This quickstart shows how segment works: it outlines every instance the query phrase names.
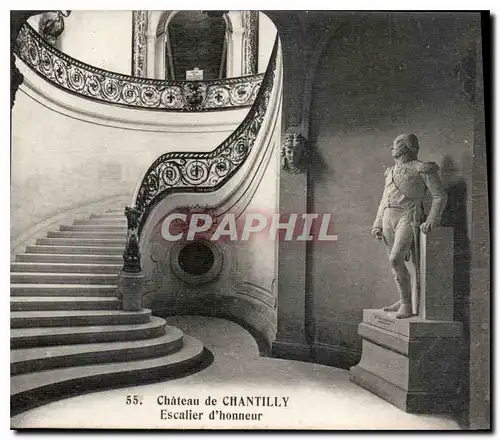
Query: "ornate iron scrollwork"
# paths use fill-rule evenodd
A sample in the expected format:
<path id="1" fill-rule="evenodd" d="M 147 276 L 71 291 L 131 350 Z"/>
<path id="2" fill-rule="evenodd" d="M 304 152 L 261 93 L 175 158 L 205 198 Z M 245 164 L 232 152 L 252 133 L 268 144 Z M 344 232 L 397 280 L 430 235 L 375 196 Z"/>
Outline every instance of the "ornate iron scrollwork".
<path id="1" fill-rule="evenodd" d="M 39 75 L 56 86 L 81 97 L 106 103 L 134 108 L 181 112 L 199 112 L 248 107 L 252 105 L 265 75 L 261 74 L 234 78 L 200 81 L 179 81 L 150 79 L 119 74 L 88 65 L 61 52 L 46 41 L 29 25 L 25 24 L 19 33 L 15 50 L 20 59 Z"/>
<path id="2" fill-rule="evenodd" d="M 139 225 L 139 234 L 152 208 L 169 193 L 178 191 L 191 192 L 207 192 L 214 191 L 222 186 L 242 165 L 251 151 L 264 119 L 274 82 L 278 41 L 277 39 L 260 89 L 252 107 L 239 127 L 221 144 L 214 150 L 210 152 L 170 152 L 161 156 L 153 162 L 142 181 L 134 203 L 140 214 Z"/>
<path id="3" fill-rule="evenodd" d="M 206 85 L 198 82 L 194 82 L 185 84 L 184 89 L 184 95 L 187 103 L 194 108 L 199 107 L 203 102 L 206 96 Z"/>
<path id="4" fill-rule="evenodd" d="M 127 219 L 127 233 L 126 246 L 123 255 L 124 264 L 123 267 L 123 272 L 132 273 L 137 273 L 141 272 L 141 257 L 138 237 L 139 213 L 137 209 L 129 207 L 125 207 L 125 215 Z"/>

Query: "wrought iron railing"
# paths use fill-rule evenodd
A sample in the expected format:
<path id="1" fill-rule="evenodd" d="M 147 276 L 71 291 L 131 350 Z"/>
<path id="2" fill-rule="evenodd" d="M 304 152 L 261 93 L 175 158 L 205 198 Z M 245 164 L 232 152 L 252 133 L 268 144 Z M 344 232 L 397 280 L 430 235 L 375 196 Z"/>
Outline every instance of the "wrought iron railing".
<path id="1" fill-rule="evenodd" d="M 110 104 L 142 109 L 150 109 L 181 112 L 197 112 L 230 109 L 251 106 L 255 100 L 265 74 L 251 75 L 242 77 L 201 81 L 179 81 L 159 80 L 129 76 L 94 67 L 68 56 L 52 46 L 41 37 L 29 24 L 25 24 L 19 33 L 15 50 L 17 56 L 36 73 L 54 85 L 78 96 Z"/>
<path id="2" fill-rule="evenodd" d="M 249 155 L 263 122 L 268 106 L 275 77 L 278 42 L 277 37 L 271 56 L 270 61 L 255 101 L 244 120 L 230 136 L 214 150 L 210 152 L 168 152 L 157 158 L 149 168 L 143 178 L 135 198 L 135 208 L 139 214 L 139 235 L 149 214 L 156 204 L 168 194 L 178 192 L 211 192 L 217 190 L 229 180 L 233 174 L 238 171 Z"/>

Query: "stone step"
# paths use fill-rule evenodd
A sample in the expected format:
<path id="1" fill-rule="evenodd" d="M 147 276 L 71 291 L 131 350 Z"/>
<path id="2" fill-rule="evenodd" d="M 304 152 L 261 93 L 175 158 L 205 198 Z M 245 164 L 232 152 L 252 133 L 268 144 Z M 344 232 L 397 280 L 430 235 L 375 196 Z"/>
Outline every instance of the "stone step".
<path id="1" fill-rule="evenodd" d="M 28 253 L 23 254 L 19 254 L 15 257 L 17 262 L 29 262 L 52 263 L 72 263 L 95 264 L 116 264 L 123 265 L 123 259 L 122 255 L 92 255 L 64 254 L 50 254 Z"/>
<path id="2" fill-rule="evenodd" d="M 10 340 L 11 348 L 29 348 L 47 346 L 55 346 L 75 344 L 85 344 L 105 342 L 113 342 L 139 340 L 158 337 L 165 333 L 165 320 L 158 317 L 152 316 L 149 322 L 143 324 L 83 326 L 32 328 L 17 328 L 11 329 L 10 336 Z"/>
<path id="3" fill-rule="evenodd" d="M 151 359 L 123 362 L 114 362 L 89 366 L 81 366 L 56 369 L 18 375 L 11 378 L 11 416 L 55 400 L 80 394 L 99 390 L 136 385 L 142 385 L 149 382 L 171 379 L 188 374 L 192 374 L 206 367 L 213 359 L 210 352 L 205 350 L 202 343 L 191 337 L 185 336 L 182 349 L 172 354 Z"/>
<path id="4" fill-rule="evenodd" d="M 183 345 L 183 332 L 176 327 L 166 326 L 164 335 L 144 340 L 67 345 L 21 349 L 15 349 L 11 351 L 10 356 L 11 375 L 15 375 L 50 369 L 114 362 L 132 361 L 162 356 L 175 352 L 181 349 Z"/>
<path id="5" fill-rule="evenodd" d="M 105 285 L 71 284 L 38 284 L 20 283 L 20 284 L 11 284 L 11 296 L 35 296 L 39 297 L 44 296 L 69 296 L 73 297 L 80 296 L 86 297 L 90 296 L 97 297 L 116 297 L 118 290 L 118 286 L 113 284 Z"/>
<path id="6" fill-rule="evenodd" d="M 116 284 L 118 280 L 118 273 L 104 274 L 76 273 L 44 273 L 22 272 L 11 272 L 11 283 L 32 284 L 40 283 L 41 284 L 91 284 Z"/>
<path id="7" fill-rule="evenodd" d="M 112 231 L 50 231 L 46 234 L 48 238 L 95 238 L 114 239 L 118 239 L 125 240 L 126 236 L 126 230 L 118 232 Z"/>
<path id="8" fill-rule="evenodd" d="M 86 232 L 93 231 L 102 232 L 106 231 L 113 232 L 121 232 L 126 233 L 127 229 L 126 225 L 117 226 L 107 225 L 60 225 L 60 231 L 88 231 Z"/>
<path id="9" fill-rule="evenodd" d="M 10 317 L 11 328 L 55 327 L 82 326 L 141 324 L 148 322 L 151 317 L 151 310 L 143 309 L 139 312 L 129 312 L 121 310 L 71 310 L 31 311 L 11 312 Z"/>
<path id="10" fill-rule="evenodd" d="M 102 213 L 104 214 L 119 214 L 124 215 L 125 209 L 126 204 L 123 204 L 123 207 L 117 208 L 107 209 L 107 210 Z"/>
<path id="11" fill-rule="evenodd" d="M 123 210 L 123 212 L 119 213 L 113 213 L 95 214 L 91 214 L 88 219 L 117 219 L 119 220 L 126 219 L 126 217 Z"/>
<path id="12" fill-rule="evenodd" d="M 127 222 L 125 218 L 121 219 L 105 218 L 93 218 L 89 219 L 78 219 L 74 221 L 73 225 L 99 225 L 106 226 L 104 225 L 110 226 L 121 227 L 119 226 L 125 227 L 127 226 Z"/>
<path id="13" fill-rule="evenodd" d="M 70 246 L 101 246 L 120 247 L 124 248 L 126 243 L 124 238 L 122 239 L 89 238 L 39 238 L 36 243 L 38 245 Z"/>
<path id="14" fill-rule="evenodd" d="M 59 296 L 49 297 L 51 296 L 15 296 L 10 298 L 10 307 L 11 311 L 27 311 L 70 310 L 120 310 L 122 301 L 115 297 L 85 297 L 79 296 L 75 297 Z"/>
<path id="15" fill-rule="evenodd" d="M 36 245 L 31 245 L 26 247 L 26 252 L 29 253 L 56 254 L 74 254 L 87 255 L 91 254 L 104 255 L 122 255 L 124 251 L 124 246 L 74 246 Z"/>
<path id="16" fill-rule="evenodd" d="M 34 262 L 15 262 L 11 264 L 11 272 L 21 272 L 44 273 L 50 272 L 51 273 L 75 273 L 98 274 L 108 274 L 119 273 L 123 266 L 123 264 L 102 264 L 80 263 L 56 263 Z"/>

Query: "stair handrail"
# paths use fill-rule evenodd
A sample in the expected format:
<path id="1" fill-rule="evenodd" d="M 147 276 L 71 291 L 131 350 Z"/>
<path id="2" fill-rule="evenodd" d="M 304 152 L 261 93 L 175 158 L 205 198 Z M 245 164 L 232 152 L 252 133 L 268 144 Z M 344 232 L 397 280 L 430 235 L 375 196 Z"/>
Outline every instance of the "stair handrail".
<path id="1" fill-rule="evenodd" d="M 14 51 L 17 56 L 36 74 L 56 87 L 85 99 L 137 109 L 155 110 L 177 112 L 204 112 L 248 108 L 253 104 L 265 74 L 260 74 L 229 78 L 209 80 L 179 81 L 137 77 L 110 71 L 87 64 L 64 53 L 51 45 L 27 22 L 19 32 Z"/>
<path id="2" fill-rule="evenodd" d="M 133 206 L 139 214 L 139 225 L 138 230 L 139 238 L 146 221 L 153 208 L 164 198 L 170 194 L 179 192 L 192 193 L 204 193 L 216 191 L 220 188 L 240 169 L 252 149 L 265 117 L 275 80 L 279 40 L 277 35 L 269 62 L 260 88 L 253 104 L 242 122 L 217 148 L 208 152 L 167 152 L 158 157 L 146 171 L 134 195 Z"/>

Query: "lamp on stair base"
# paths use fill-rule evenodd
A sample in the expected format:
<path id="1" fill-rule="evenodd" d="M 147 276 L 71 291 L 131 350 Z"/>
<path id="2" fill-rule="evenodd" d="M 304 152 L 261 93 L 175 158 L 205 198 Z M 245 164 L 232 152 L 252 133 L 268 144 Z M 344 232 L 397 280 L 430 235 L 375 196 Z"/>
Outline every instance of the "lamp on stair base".
<path id="1" fill-rule="evenodd" d="M 141 267 L 141 260 L 138 235 L 138 227 L 139 211 L 135 208 L 125 207 L 125 215 L 127 219 L 127 237 L 125 250 L 123 254 L 124 265 L 119 277 L 118 284 L 119 296 L 122 300 L 122 309 L 125 311 L 138 311 L 142 310 L 142 298 L 145 288 L 145 277 Z"/>

